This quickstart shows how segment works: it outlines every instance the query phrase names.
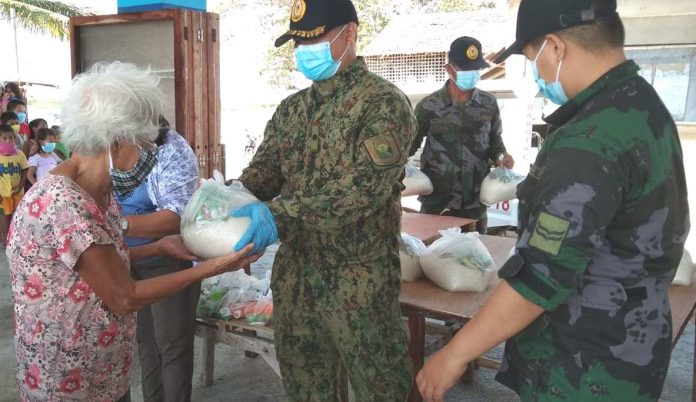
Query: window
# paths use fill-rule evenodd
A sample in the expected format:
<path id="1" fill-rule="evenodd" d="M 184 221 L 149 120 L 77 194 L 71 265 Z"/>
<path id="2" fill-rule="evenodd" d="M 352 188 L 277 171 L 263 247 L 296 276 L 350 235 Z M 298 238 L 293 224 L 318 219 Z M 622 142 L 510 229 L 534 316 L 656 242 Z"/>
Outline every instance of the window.
<path id="1" fill-rule="evenodd" d="M 696 122 L 696 46 L 689 47 L 656 47 L 627 49 L 627 56 L 635 60 L 641 68 L 640 74 L 652 84 L 677 122 Z"/>

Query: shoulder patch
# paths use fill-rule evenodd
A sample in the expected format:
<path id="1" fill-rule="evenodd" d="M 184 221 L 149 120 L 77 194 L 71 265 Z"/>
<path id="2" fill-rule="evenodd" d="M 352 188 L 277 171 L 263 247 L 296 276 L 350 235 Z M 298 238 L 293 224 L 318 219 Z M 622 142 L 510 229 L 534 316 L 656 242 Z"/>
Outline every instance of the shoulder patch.
<path id="1" fill-rule="evenodd" d="M 529 245 L 552 255 L 557 256 L 560 250 L 561 245 L 566 237 L 570 225 L 570 221 L 551 215 L 543 211 L 538 217 L 534 231 L 529 241 Z"/>
<path id="2" fill-rule="evenodd" d="M 401 153 L 396 141 L 392 134 L 388 134 L 382 135 L 368 139 L 362 142 L 362 145 L 365 149 L 373 163 L 378 166 L 384 167 L 393 165 L 401 159 Z"/>

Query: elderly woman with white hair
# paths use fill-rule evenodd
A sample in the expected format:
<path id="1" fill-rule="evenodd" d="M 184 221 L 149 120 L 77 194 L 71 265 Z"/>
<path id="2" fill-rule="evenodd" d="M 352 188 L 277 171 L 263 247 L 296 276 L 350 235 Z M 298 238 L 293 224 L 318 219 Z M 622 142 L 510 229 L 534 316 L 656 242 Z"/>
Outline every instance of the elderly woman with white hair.
<path id="1" fill-rule="evenodd" d="M 247 247 L 239 252 L 203 262 L 193 268 L 141 281 L 133 281 L 129 273 L 130 262 L 158 255 L 194 259 L 178 236 L 166 237 L 154 243 L 130 249 L 125 245 L 119 222 L 119 209 L 112 195 L 114 188 L 137 187 L 151 170 L 155 159 L 150 150 L 157 135 L 162 98 L 156 77 L 131 65 L 118 63 L 98 65 L 74 80 L 72 90 L 63 105 L 64 141 L 74 151 L 72 158 L 54 169 L 25 196 L 14 217 L 7 251 L 15 310 L 15 343 L 19 392 L 23 401 L 74 400 L 97 401 L 130 401 L 129 375 L 134 349 L 136 326 L 135 311 L 204 278 L 216 275 L 252 261 L 255 257 L 245 257 L 253 247 Z"/>

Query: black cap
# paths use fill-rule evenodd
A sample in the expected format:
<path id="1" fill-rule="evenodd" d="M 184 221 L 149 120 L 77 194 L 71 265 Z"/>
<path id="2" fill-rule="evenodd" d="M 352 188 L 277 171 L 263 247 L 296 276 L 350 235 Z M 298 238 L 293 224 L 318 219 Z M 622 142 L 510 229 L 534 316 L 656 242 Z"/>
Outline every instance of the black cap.
<path id="1" fill-rule="evenodd" d="M 452 42 L 448 55 L 449 62 L 463 71 L 474 70 L 478 70 L 489 67 L 489 65 L 483 58 L 481 43 L 474 38 L 465 36 L 459 38 Z"/>
<path id="2" fill-rule="evenodd" d="M 275 46 L 278 47 L 284 44 L 291 39 L 306 39 L 318 37 L 336 27 L 352 22 L 358 23 L 358 17 L 353 3 L 349 0 L 294 0 L 292 5 L 290 21 L 290 30 L 275 40 Z"/>
<path id="3" fill-rule="evenodd" d="M 494 63 L 500 63 L 513 54 L 522 54 L 522 50 L 526 44 L 546 34 L 557 32 L 576 26 L 591 23 L 598 19 L 612 17 L 617 15 L 616 10 L 617 5 L 616 0 L 521 0 L 517 18 L 516 41 L 495 59 Z"/>

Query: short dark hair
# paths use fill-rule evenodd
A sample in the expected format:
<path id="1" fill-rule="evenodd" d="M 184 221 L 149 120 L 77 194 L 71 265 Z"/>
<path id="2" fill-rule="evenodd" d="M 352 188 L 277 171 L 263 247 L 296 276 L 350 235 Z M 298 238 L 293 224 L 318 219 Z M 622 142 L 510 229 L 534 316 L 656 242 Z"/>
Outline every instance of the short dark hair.
<path id="1" fill-rule="evenodd" d="M 15 133 L 11 126 L 6 124 L 0 124 L 0 134 L 4 132 L 8 132 L 13 134 L 14 135 Z"/>
<path id="2" fill-rule="evenodd" d="M 21 105 L 26 107 L 26 104 L 22 101 L 18 100 L 15 100 L 8 102 L 6 110 L 8 111 L 14 111 L 17 106 Z"/>
<path id="3" fill-rule="evenodd" d="M 566 38 L 586 50 L 609 49 L 623 48 L 625 43 L 625 30 L 621 19 L 617 14 L 611 17 L 597 19 L 592 24 L 581 25 L 564 30 L 558 33 L 561 37 Z"/>
<path id="4" fill-rule="evenodd" d="M 2 122 L 4 124 L 11 120 L 16 120 L 18 119 L 17 114 L 11 111 L 8 111 L 1 114 L 0 115 L 0 122 Z"/>
<path id="5" fill-rule="evenodd" d="M 41 141 L 45 141 L 46 140 L 48 136 L 55 136 L 55 132 L 49 128 L 41 128 L 37 134 L 37 140 Z"/>

